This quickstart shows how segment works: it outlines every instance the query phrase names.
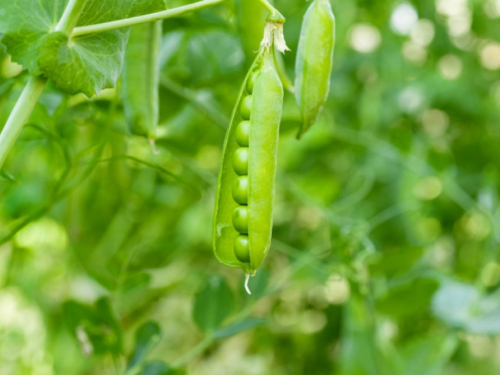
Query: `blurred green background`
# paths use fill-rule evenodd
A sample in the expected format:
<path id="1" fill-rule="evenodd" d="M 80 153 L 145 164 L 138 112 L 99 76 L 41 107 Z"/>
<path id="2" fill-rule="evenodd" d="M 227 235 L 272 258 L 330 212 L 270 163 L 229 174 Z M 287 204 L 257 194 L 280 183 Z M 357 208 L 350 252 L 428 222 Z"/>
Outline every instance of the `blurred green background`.
<path id="1" fill-rule="evenodd" d="M 318 122 L 300 142 L 295 139 L 299 116 L 292 94 L 286 93 L 282 124 L 272 249 L 262 269 L 252 281 L 253 296 L 244 294 L 242 272 L 225 268 L 212 256 L 211 239 L 214 194 L 225 129 L 241 84 L 261 36 L 258 32 L 265 18 L 250 17 L 238 0 L 165 22 L 161 56 L 161 116 L 157 146 L 160 154 L 155 156 L 144 138 L 129 136 L 118 90 L 105 90 L 96 98 L 64 95 L 49 85 L 12 152 L 0 181 L 0 374 L 120 374 L 137 363 L 139 374 L 172 374 L 161 361 L 194 375 L 298 375 L 307 374 L 378 375 L 500 374 L 500 212 L 498 204 L 500 176 L 500 0 L 331 1 L 337 22 L 337 39 L 330 97 Z M 0 124 L 4 124 L 28 77 L 2 53 L 0 59 Z M 309 3 L 302 0 L 275 0 L 275 6 L 286 16 L 285 35 L 290 50 L 283 57 L 291 78 L 302 18 Z M 168 0 L 169 8 L 189 2 Z"/>

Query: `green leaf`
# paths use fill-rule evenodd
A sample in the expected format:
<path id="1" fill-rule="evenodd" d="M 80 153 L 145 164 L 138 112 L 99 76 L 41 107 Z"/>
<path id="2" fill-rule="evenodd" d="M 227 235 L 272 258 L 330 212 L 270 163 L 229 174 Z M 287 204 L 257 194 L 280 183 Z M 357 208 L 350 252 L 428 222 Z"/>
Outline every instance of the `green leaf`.
<path id="1" fill-rule="evenodd" d="M 20 184 L 20 182 L 12 175 L 3 169 L 1 170 L 0 171 L 0 181 L 8 181 L 15 184 Z"/>
<path id="2" fill-rule="evenodd" d="M 63 305 L 63 313 L 65 321 L 69 329 L 73 333 L 75 333 L 76 328 L 85 321 L 93 321 L 94 317 L 93 312 L 91 306 L 88 306 L 75 301 L 66 301 Z"/>
<path id="3" fill-rule="evenodd" d="M 102 297 L 96 301 L 93 306 L 86 305 L 73 301 L 69 301 L 64 304 L 63 309 L 65 320 L 67 325 L 70 330 L 78 339 L 85 351 L 96 354 L 105 354 L 110 353 L 114 355 L 120 355 L 122 350 L 122 332 L 118 318 L 108 298 Z"/>
<path id="4" fill-rule="evenodd" d="M 71 43 L 71 47 L 68 46 L 68 38 L 62 31 L 46 35 L 40 42 L 40 51 L 38 62 L 41 72 L 52 80 L 59 89 L 71 94 L 82 92 L 89 98 L 98 93 L 101 89 L 114 87 L 121 71 L 123 55 L 128 35 L 122 32 L 107 32 L 97 44 L 94 36 L 79 38 L 77 43 Z"/>
<path id="5" fill-rule="evenodd" d="M 60 32 L 52 32 L 64 10 L 64 1 L 43 0 L 36 2 L 29 0 L 14 0 L 0 4 L 0 32 L 5 33 L 2 40 L 13 60 L 21 64 L 33 74 L 42 73 L 52 80 L 60 89 L 71 94 L 82 92 L 90 98 L 104 88 L 114 87 L 121 71 L 123 56 L 128 36 L 128 29 L 115 30 L 76 38 L 69 43 L 68 37 Z M 109 0 L 105 2 L 94 0 L 88 0 L 79 19 L 78 26 L 96 24 L 131 17 L 163 10 L 166 8 L 163 0 Z"/>
<path id="6" fill-rule="evenodd" d="M 214 333 L 214 338 L 219 339 L 226 338 L 247 330 L 266 324 L 268 320 L 256 318 L 249 318 L 244 320 L 237 322 L 225 328 L 219 330 Z"/>
<path id="7" fill-rule="evenodd" d="M 389 366 L 385 358 L 379 345 L 376 344 L 376 339 L 372 333 L 374 328 L 369 305 L 365 299 L 356 291 L 352 291 L 354 292 L 344 308 L 343 330 L 342 339 L 340 342 L 339 367 L 338 373 L 342 375 L 368 375 L 391 374 L 388 370 Z"/>
<path id="8" fill-rule="evenodd" d="M 151 275 L 145 272 L 142 272 L 128 275 L 124 282 L 122 286 L 123 291 L 126 292 L 136 291 L 136 290 L 145 288 L 150 284 L 151 280 Z"/>
<path id="9" fill-rule="evenodd" d="M 446 366 L 456 349 L 458 342 L 456 335 L 441 336 L 440 334 L 427 337 L 420 337 L 412 341 L 400 349 L 403 367 L 399 373 L 407 375 L 438 375 L 443 374 Z"/>
<path id="10" fill-rule="evenodd" d="M 165 363 L 160 361 L 151 361 L 143 367 L 142 372 L 141 370 L 140 375 L 168 375 L 173 374 L 173 372 L 169 366 Z"/>
<path id="11" fill-rule="evenodd" d="M 378 311 L 384 314 L 398 317 L 407 316 L 418 314 L 427 309 L 430 304 L 433 295 L 439 287 L 439 283 L 435 280 L 423 278 L 417 278 L 407 283 L 390 288 L 387 294 L 380 298 L 376 302 L 376 307 Z"/>
<path id="12" fill-rule="evenodd" d="M 385 275 L 390 277 L 395 275 L 404 273 L 416 263 L 423 255 L 423 248 L 412 247 L 414 248 L 409 248 L 397 249 L 376 253 L 370 260 L 370 273 L 378 275 Z"/>
<path id="13" fill-rule="evenodd" d="M 173 369 L 165 363 L 161 361 L 155 360 L 157 361 L 152 361 L 147 363 L 142 369 L 139 375 L 185 375 L 186 371 L 179 369 Z"/>
<path id="14" fill-rule="evenodd" d="M 159 326 L 156 322 L 151 321 L 145 323 L 137 330 L 135 338 L 136 343 L 134 351 L 131 356 L 127 367 L 129 369 L 142 363 L 149 352 L 157 345 L 161 338 L 161 330 Z"/>
<path id="15" fill-rule="evenodd" d="M 0 1 L 0 33 L 3 33 L 2 43 L 6 46 L 7 52 L 11 55 L 12 60 L 22 65 L 34 73 L 38 70 L 36 64 L 38 53 L 38 42 L 55 27 L 65 8 L 66 1 L 43 0 L 39 1 L 25 0 Z"/>
<path id="16" fill-rule="evenodd" d="M 206 284 L 202 290 L 196 296 L 193 309 L 193 316 L 196 323 L 200 329 L 206 332 L 210 332 L 216 330 L 224 320 L 230 313 L 233 307 L 233 294 L 224 279 L 220 277 L 212 277 Z"/>
<path id="17" fill-rule="evenodd" d="M 111 304 L 111 302 L 108 297 L 99 298 L 94 305 L 95 316 L 98 323 L 101 334 L 99 336 L 94 342 L 95 346 L 99 345 L 103 350 L 103 352 L 109 352 L 116 355 L 121 354 L 123 337 L 119 321 L 117 314 Z"/>
<path id="18" fill-rule="evenodd" d="M 451 327 L 459 328 L 471 333 L 480 334 L 500 334 L 500 288 L 493 293 L 485 296 L 481 295 L 474 285 L 450 280 L 446 280 L 433 298 L 432 305 L 433 313 Z"/>

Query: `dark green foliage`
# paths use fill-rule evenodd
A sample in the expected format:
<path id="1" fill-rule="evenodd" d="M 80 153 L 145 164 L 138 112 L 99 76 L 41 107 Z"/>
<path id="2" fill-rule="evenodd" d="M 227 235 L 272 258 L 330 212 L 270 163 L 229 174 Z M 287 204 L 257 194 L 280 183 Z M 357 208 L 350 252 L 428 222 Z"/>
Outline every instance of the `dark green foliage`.
<path id="1" fill-rule="evenodd" d="M 218 328 L 224 320 L 231 312 L 233 308 L 233 297 L 232 293 L 224 279 L 217 277 L 213 277 L 208 280 L 202 290 L 195 297 L 193 309 L 193 316 L 194 320 L 200 329 L 206 332 L 212 332 Z"/>

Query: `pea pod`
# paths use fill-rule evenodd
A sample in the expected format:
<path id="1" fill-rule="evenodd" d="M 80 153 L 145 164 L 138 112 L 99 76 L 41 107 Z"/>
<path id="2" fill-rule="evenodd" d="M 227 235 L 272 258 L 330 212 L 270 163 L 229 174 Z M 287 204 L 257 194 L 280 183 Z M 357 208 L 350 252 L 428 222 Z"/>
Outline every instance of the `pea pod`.
<path id="1" fill-rule="evenodd" d="M 123 102 L 126 118 L 132 133 L 137 135 L 144 136 L 153 141 L 156 137 L 156 129 L 159 115 L 158 104 L 159 78 L 159 65 L 158 61 L 162 31 L 162 20 L 132 27 L 125 54 L 123 71 L 122 76 L 122 94 Z"/>
<path id="2" fill-rule="evenodd" d="M 296 74 L 295 87 L 295 97 L 301 112 L 302 122 L 297 137 L 300 139 L 315 122 L 326 101 L 330 86 L 330 77 L 332 69 L 335 38 L 335 20 L 329 0 L 314 0 L 308 9 L 304 17 L 299 42 L 295 70 Z"/>
<path id="3" fill-rule="evenodd" d="M 213 236 L 214 253 L 220 262 L 227 266 L 242 269 L 248 274 L 253 274 L 261 265 L 269 251 L 272 229 L 272 214 L 277 157 L 279 126 L 281 119 L 283 99 L 283 87 L 276 70 L 274 58 L 274 48 L 265 48 L 260 51 L 249 72 L 242 86 L 225 139 L 222 163 L 220 172 L 215 206 Z"/>

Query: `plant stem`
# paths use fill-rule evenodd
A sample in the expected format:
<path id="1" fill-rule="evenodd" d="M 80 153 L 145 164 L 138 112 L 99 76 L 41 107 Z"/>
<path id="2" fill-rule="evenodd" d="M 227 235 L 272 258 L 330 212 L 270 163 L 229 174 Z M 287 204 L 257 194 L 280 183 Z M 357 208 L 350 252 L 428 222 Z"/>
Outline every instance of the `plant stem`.
<path id="1" fill-rule="evenodd" d="M 269 22 L 284 23 L 285 19 L 283 15 L 266 0 L 259 0 L 267 10 L 271 13 L 268 19 Z"/>
<path id="2" fill-rule="evenodd" d="M 56 26 L 55 31 L 62 31 L 69 35 L 72 31 L 76 25 L 80 15 L 84 7 L 87 0 L 69 0 L 67 5 L 61 18 Z"/>
<path id="3" fill-rule="evenodd" d="M 205 351 L 214 341 L 213 335 L 207 335 L 203 340 L 185 354 L 178 359 L 172 363 L 172 367 L 177 368 L 183 367 L 196 357 Z"/>
<path id="4" fill-rule="evenodd" d="M 0 135 L 0 169 L 1 169 L 9 153 L 20 133 L 23 126 L 29 117 L 37 102 L 46 84 L 47 80 L 41 77 L 31 77 L 28 82 L 11 113 Z"/>
<path id="5" fill-rule="evenodd" d="M 78 27 L 74 29 L 71 38 L 92 34 L 99 33 L 106 31 L 118 29 L 156 21 L 165 19 L 213 6 L 224 2 L 228 0 L 205 0 L 199 2 L 163 11 L 125 19 L 87 26 Z"/>
<path id="6" fill-rule="evenodd" d="M 29 80 L 11 113 L 0 135 L 0 168 L 1 170 L 8 155 L 20 133 L 25 123 L 31 114 L 47 82 L 47 79 L 39 76 L 37 77 L 32 76 Z M 57 31 L 62 31 L 69 35 L 73 29 L 87 0 L 69 0 L 64 12 L 55 29 Z"/>

